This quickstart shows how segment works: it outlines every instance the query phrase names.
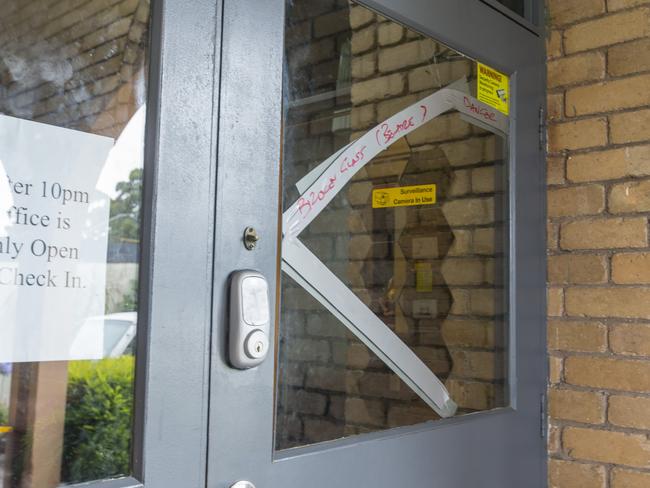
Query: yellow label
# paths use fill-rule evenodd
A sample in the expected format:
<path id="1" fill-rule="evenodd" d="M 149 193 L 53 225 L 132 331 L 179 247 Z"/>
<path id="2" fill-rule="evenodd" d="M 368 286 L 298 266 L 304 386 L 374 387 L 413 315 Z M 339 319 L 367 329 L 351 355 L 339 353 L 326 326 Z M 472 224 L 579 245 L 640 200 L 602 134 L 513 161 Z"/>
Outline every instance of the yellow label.
<path id="1" fill-rule="evenodd" d="M 481 63 L 477 63 L 478 80 L 477 93 L 477 99 L 493 107 L 507 115 L 509 114 L 509 77 Z"/>
<path id="2" fill-rule="evenodd" d="M 433 289 L 433 274 L 432 267 L 430 263 L 415 263 L 416 277 L 416 292 L 431 292 Z"/>
<path id="3" fill-rule="evenodd" d="M 0 426 L 0 434 L 4 433 L 8 433 L 13 431 L 12 427 L 8 426 Z"/>
<path id="4" fill-rule="evenodd" d="M 372 208 L 382 208 L 408 206 L 430 205 L 436 203 L 436 184 L 420 185 L 386 188 L 374 189 L 372 193 Z"/>

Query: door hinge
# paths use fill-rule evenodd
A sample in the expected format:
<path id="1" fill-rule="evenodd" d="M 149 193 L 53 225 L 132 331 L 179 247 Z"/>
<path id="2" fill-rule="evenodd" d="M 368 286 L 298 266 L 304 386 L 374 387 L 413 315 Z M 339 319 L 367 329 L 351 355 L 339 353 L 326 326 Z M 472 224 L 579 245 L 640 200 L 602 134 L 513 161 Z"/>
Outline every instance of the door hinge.
<path id="1" fill-rule="evenodd" d="M 540 435 L 542 439 L 546 439 L 548 429 L 547 424 L 546 400 L 546 395 L 544 392 L 540 397 Z"/>
<path id="2" fill-rule="evenodd" d="M 546 148 L 547 132 L 546 115 L 544 107 L 540 106 L 538 116 L 539 118 L 538 123 L 539 149 L 543 152 Z"/>

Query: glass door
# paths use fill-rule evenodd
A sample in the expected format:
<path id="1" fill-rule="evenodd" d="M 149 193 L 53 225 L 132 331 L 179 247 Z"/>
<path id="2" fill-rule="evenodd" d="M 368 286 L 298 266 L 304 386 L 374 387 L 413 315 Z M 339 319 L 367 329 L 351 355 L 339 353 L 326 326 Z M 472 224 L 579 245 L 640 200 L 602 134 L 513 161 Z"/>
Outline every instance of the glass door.
<path id="1" fill-rule="evenodd" d="M 544 182 L 538 122 L 543 100 L 543 40 L 479 1 L 334 2 L 323 0 L 275 2 L 224 2 L 224 18 L 215 253 L 215 297 L 208 486 L 228 487 L 245 480 L 258 487 L 311 486 L 372 486 L 511 487 L 544 485 L 543 395 L 544 387 Z M 251 268 L 267 278 L 271 310 L 269 341 L 266 360 L 251 369 L 234 369 L 227 322 L 238 312 L 229 295 L 231 273 Z M 253 227 L 260 241 L 247 248 L 241 239 L 245 228 Z"/>
<path id="2" fill-rule="evenodd" d="M 51 488 L 74 485 L 112 487 L 205 487 L 208 337 L 210 320 L 213 209 L 212 102 L 218 18 L 214 2 L 150 2 L 146 0 L 35 1 L 1 1 L 0 38 L 0 488 Z"/>

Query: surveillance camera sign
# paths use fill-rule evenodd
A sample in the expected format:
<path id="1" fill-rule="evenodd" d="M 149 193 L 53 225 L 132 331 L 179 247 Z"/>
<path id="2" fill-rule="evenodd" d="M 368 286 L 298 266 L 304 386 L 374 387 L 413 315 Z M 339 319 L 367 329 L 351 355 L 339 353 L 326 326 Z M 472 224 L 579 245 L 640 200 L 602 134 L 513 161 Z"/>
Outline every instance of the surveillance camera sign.
<path id="1" fill-rule="evenodd" d="M 103 326 L 83 327 L 90 317 L 104 316 L 106 277 L 106 264 L 110 202 L 109 197 L 97 189 L 98 180 L 113 143 L 111 138 L 0 115 L 0 362 L 46 361 L 102 358 L 103 349 Z"/>

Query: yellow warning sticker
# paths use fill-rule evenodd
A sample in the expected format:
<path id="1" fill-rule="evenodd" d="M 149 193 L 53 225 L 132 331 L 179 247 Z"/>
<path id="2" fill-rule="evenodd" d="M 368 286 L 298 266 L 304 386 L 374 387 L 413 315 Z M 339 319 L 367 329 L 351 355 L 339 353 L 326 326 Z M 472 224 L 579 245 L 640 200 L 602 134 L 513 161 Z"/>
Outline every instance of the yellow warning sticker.
<path id="1" fill-rule="evenodd" d="M 420 185 L 386 188 L 374 189 L 372 193 L 372 208 L 382 208 L 408 206 L 429 205 L 436 203 L 436 184 Z"/>
<path id="2" fill-rule="evenodd" d="M 416 292 L 431 292 L 433 289 L 433 273 L 431 263 L 424 262 L 420 262 L 415 264 L 416 276 Z"/>
<path id="3" fill-rule="evenodd" d="M 509 77 L 481 63 L 477 63 L 478 80 L 477 93 L 477 99 L 493 107 L 507 115 L 509 114 Z"/>

